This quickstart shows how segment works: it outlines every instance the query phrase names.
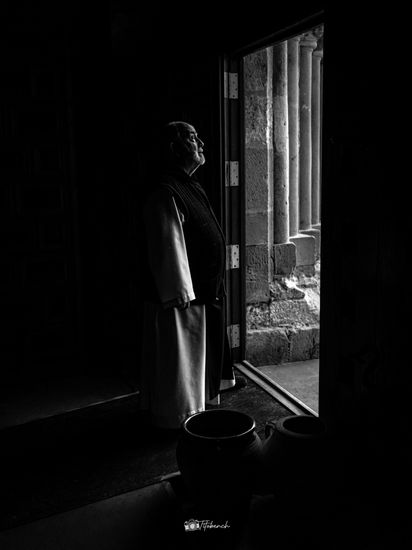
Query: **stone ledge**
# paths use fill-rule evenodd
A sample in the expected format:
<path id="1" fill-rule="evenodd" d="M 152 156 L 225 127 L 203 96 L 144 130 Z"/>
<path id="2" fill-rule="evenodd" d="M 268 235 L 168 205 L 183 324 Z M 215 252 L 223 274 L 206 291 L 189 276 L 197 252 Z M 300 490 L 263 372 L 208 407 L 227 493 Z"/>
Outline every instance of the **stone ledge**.
<path id="1" fill-rule="evenodd" d="M 309 326 L 307 327 L 298 327 L 288 328 L 284 327 L 268 328 L 256 330 L 251 330 L 247 332 L 246 359 L 255 366 L 259 366 L 285 363 L 313 359 L 319 357 L 319 351 L 320 335 L 319 326 Z"/>

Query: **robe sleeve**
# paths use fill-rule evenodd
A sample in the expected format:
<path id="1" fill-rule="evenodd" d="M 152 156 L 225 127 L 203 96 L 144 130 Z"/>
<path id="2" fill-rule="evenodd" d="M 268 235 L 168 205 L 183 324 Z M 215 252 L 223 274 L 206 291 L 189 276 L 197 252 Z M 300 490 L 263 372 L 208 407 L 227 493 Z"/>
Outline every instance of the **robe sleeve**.
<path id="1" fill-rule="evenodd" d="M 183 230 L 184 216 L 179 210 L 171 193 L 167 190 L 159 190 L 149 199 L 144 210 L 144 218 L 149 264 L 160 299 L 164 307 L 170 307 L 187 303 L 195 299 Z"/>

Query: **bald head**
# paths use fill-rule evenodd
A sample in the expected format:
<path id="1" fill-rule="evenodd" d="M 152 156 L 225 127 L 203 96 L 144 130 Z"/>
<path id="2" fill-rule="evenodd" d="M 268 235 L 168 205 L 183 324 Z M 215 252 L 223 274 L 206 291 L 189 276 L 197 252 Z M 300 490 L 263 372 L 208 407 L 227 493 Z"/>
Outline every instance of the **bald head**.
<path id="1" fill-rule="evenodd" d="M 196 130 L 191 124 L 181 121 L 174 121 L 169 123 L 164 127 L 162 135 L 162 149 L 165 159 L 170 163 L 180 167 L 190 175 L 200 166 L 205 163 L 205 158 L 203 152 L 204 144 L 197 134 Z"/>

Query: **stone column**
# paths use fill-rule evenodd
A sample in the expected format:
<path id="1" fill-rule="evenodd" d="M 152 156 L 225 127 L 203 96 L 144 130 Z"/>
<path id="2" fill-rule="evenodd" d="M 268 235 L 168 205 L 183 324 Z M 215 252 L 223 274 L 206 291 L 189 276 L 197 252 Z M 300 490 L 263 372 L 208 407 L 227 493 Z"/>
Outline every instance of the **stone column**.
<path id="1" fill-rule="evenodd" d="M 272 256 L 274 276 L 286 276 L 291 274 L 296 265 L 296 249 L 295 244 L 289 241 L 290 232 L 289 221 L 289 141 L 288 108 L 288 80 L 287 57 L 287 42 L 285 41 L 273 47 L 273 159 L 274 241 Z"/>
<path id="2" fill-rule="evenodd" d="M 273 47 L 273 157 L 274 175 L 273 179 L 274 191 L 274 244 L 282 244 L 289 242 L 289 139 L 288 116 L 288 96 L 287 73 L 287 42 L 283 42 Z"/>
<path id="3" fill-rule="evenodd" d="M 317 43 L 311 33 L 298 37 L 299 45 L 297 54 L 298 60 L 298 112 L 297 116 L 298 122 L 298 146 L 296 188 L 298 194 L 294 226 L 291 230 L 291 241 L 296 245 L 296 265 L 304 270 L 309 274 L 313 273 L 316 256 L 316 238 L 312 235 L 311 222 L 311 173 L 312 169 L 311 132 L 311 87 L 312 83 L 311 68 L 312 52 Z"/>
<path id="4" fill-rule="evenodd" d="M 321 61 L 323 54 L 322 38 L 320 38 L 316 49 L 314 50 L 312 60 L 312 207 L 311 220 L 312 226 L 318 226 L 320 223 L 320 190 L 321 146 L 321 137 L 320 133 L 321 127 Z"/>
<path id="5" fill-rule="evenodd" d="M 311 229 L 312 217 L 312 193 L 311 189 L 312 177 L 312 116 L 311 112 L 312 102 L 312 53 L 317 44 L 315 38 L 311 33 L 307 33 L 302 38 L 300 42 L 300 74 L 299 99 L 300 121 L 300 138 L 299 161 L 299 198 L 300 230 L 307 230 Z"/>
<path id="6" fill-rule="evenodd" d="M 322 147 L 323 141 L 322 133 L 323 123 L 323 49 L 322 51 L 322 55 L 320 63 L 320 117 L 321 121 L 320 130 L 320 184 L 320 210 L 319 214 L 320 218 L 320 223 L 322 214 L 321 209 L 322 185 L 322 157 L 323 145 Z M 322 41 L 322 47 L 323 45 L 323 39 Z"/>
<path id="7" fill-rule="evenodd" d="M 288 100 L 289 134 L 289 221 L 290 235 L 293 236 L 297 235 L 299 231 L 299 44 L 300 36 L 291 39 L 287 41 L 288 57 Z"/>

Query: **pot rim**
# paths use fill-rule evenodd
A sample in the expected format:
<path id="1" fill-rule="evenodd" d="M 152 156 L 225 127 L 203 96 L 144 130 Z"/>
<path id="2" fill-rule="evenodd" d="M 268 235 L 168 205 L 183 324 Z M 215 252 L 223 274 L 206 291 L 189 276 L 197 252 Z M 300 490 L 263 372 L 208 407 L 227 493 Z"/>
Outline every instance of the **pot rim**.
<path id="1" fill-rule="evenodd" d="M 256 424 L 255 419 L 246 413 L 238 411 L 232 409 L 222 408 L 220 409 L 212 409 L 198 412 L 184 420 L 182 424 L 183 431 L 189 436 L 208 441 L 216 441 L 216 440 L 224 442 L 225 441 L 235 440 L 241 437 L 252 433 L 256 428 Z M 193 432 L 188 428 L 187 424 L 193 419 L 198 416 L 208 414 L 220 413 L 223 412 L 227 412 L 246 417 L 251 421 L 251 427 L 243 432 L 237 434 L 226 436 L 210 436 L 200 435 Z"/>
<path id="2" fill-rule="evenodd" d="M 276 425 L 276 429 L 281 433 L 290 437 L 300 439 L 318 439 L 326 437 L 326 427 L 323 421 L 318 417 L 310 415 L 291 415 L 282 418 L 277 421 Z M 290 424 L 290 421 L 294 421 L 301 418 L 308 419 L 316 424 L 318 424 L 321 429 L 319 431 L 307 432 L 303 432 L 295 431 L 291 429 L 284 424 Z"/>

